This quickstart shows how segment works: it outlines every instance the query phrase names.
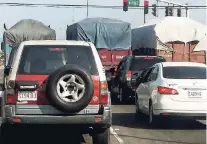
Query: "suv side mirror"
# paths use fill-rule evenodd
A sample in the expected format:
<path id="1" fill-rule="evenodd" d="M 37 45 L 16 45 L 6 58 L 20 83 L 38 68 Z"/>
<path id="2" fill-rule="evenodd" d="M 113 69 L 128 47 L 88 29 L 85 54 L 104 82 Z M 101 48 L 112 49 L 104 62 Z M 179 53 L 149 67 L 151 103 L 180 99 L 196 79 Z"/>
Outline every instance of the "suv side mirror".
<path id="1" fill-rule="evenodd" d="M 133 75 L 138 76 L 139 74 L 138 73 L 134 73 Z"/>
<path id="2" fill-rule="evenodd" d="M 143 78 L 144 77 L 140 76 L 136 78 L 140 81 L 144 80 L 143 79 Z"/>
<path id="3" fill-rule="evenodd" d="M 4 75 L 7 76 L 9 75 L 11 68 L 11 66 L 6 66 L 4 70 Z"/>

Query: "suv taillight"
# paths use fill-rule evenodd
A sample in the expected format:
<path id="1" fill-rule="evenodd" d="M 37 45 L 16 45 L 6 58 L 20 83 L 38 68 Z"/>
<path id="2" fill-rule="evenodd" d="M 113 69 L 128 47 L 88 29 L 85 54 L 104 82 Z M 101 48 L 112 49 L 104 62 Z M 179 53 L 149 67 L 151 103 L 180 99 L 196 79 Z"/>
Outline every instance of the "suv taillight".
<path id="1" fill-rule="evenodd" d="M 106 81 L 102 81 L 101 83 L 100 81 L 100 104 L 108 104 L 109 100 L 109 96 L 108 85 Z"/>
<path id="2" fill-rule="evenodd" d="M 17 95 L 14 88 L 15 88 L 15 81 L 8 81 L 7 84 L 7 88 L 9 89 L 7 89 L 6 104 L 9 105 L 15 105 L 17 101 Z"/>
<path id="3" fill-rule="evenodd" d="M 167 95 L 178 95 L 179 94 L 177 90 L 175 89 L 166 87 L 158 86 L 158 91 L 160 94 Z"/>
<path id="4" fill-rule="evenodd" d="M 127 81 L 131 81 L 131 73 L 132 75 L 131 71 L 128 71 L 126 74 L 126 79 Z"/>
<path id="5" fill-rule="evenodd" d="M 14 93 L 13 95 L 9 94 L 7 95 L 6 104 L 9 105 L 15 105 L 17 101 L 17 97 Z"/>

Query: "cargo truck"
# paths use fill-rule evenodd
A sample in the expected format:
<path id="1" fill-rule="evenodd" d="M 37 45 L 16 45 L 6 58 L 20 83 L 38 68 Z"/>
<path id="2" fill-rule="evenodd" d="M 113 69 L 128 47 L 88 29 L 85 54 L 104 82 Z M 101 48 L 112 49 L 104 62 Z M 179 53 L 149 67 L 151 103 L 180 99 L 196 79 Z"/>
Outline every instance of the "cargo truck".
<path id="1" fill-rule="evenodd" d="M 29 40 L 51 40 L 56 39 L 56 34 L 55 30 L 51 29 L 50 26 L 47 26 L 40 22 L 35 20 L 29 19 L 24 19 L 18 22 L 13 26 L 9 29 L 7 29 L 5 24 L 4 23 L 4 28 L 5 30 L 3 36 L 3 42 L 1 42 L 1 49 L 3 53 L 3 64 L 1 65 L 0 74 L 0 85 L 4 85 L 5 84 L 4 73 L 4 68 L 11 66 L 11 63 L 15 54 L 16 49 L 21 43 L 21 42 Z M 1 96 L 3 95 L 0 95 L 0 102 L 1 100 Z"/>
<path id="2" fill-rule="evenodd" d="M 69 26 L 67 26 L 66 37 L 67 40 L 71 40 L 88 41 L 93 42 L 96 47 L 98 51 L 101 61 L 104 66 L 107 78 L 108 84 L 110 84 L 114 72 L 116 68 L 119 63 L 123 58 L 124 57 L 131 54 L 131 24 L 120 20 L 115 19 L 103 18 L 88 18 L 73 24 Z"/>
<path id="3" fill-rule="evenodd" d="M 206 33 L 206 29 L 205 25 L 191 19 L 183 17 L 166 17 L 154 23 L 148 23 L 132 30 L 132 50 L 133 55 L 139 56 L 143 55 L 154 56 L 160 56 L 165 57 L 166 61 L 173 62 L 191 62 L 206 63 L 206 52 L 204 49 L 199 51 L 194 51 L 194 49 L 198 43 L 202 40 Z"/>
<path id="4" fill-rule="evenodd" d="M 50 26 L 47 26 L 40 22 L 35 20 L 29 19 L 24 19 L 18 22 L 13 26 L 9 29 L 8 30 L 4 24 L 4 26 L 5 30 L 3 36 L 3 41 L 1 45 L 1 48 L 4 53 L 4 66 L 5 66 L 9 63 L 9 57 L 15 54 L 15 49 L 19 46 L 21 42 L 31 40 L 51 40 L 56 39 L 56 34 L 55 30 L 51 29 Z M 10 60 L 11 61 L 12 61 L 12 57 Z"/>

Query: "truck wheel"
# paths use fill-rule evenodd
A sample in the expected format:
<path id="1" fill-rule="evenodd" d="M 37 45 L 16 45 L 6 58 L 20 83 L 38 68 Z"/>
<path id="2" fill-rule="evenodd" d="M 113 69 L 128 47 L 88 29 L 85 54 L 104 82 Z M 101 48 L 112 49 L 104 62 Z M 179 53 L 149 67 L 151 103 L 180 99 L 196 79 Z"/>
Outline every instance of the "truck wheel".
<path id="1" fill-rule="evenodd" d="M 108 128 L 104 128 L 106 129 L 100 129 L 96 131 L 95 132 L 93 136 L 92 135 L 93 143 L 94 144 L 109 144 L 110 142 L 110 129 Z"/>

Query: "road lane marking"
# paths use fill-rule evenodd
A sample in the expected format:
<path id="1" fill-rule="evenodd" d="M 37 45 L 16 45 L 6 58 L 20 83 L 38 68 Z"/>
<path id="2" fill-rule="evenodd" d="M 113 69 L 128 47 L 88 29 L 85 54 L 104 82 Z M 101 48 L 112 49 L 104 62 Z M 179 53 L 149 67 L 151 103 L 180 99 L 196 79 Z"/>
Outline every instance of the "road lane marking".
<path id="1" fill-rule="evenodd" d="M 114 135 L 113 136 L 117 139 L 120 144 L 124 144 L 124 142 L 122 138 L 118 136 L 118 135 L 112 127 L 110 127 L 110 133 Z"/>

